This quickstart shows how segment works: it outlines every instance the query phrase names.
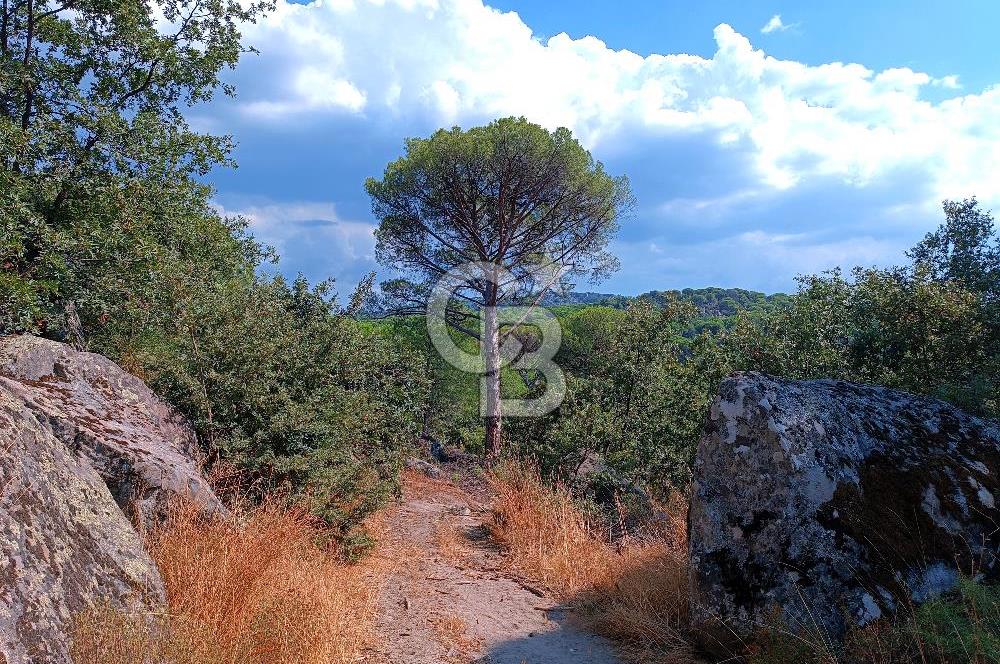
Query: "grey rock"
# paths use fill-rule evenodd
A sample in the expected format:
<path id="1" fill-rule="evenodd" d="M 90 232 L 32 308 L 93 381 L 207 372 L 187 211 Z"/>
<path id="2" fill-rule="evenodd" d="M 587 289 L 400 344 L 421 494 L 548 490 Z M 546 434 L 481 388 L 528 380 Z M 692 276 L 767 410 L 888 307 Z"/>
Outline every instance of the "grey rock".
<path id="1" fill-rule="evenodd" d="M 442 472 L 439 468 L 428 462 L 417 458 L 412 457 L 405 460 L 405 466 L 406 468 L 420 472 L 431 478 L 437 479 L 443 476 Z"/>
<path id="2" fill-rule="evenodd" d="M 728 641 L 779 617 L 791 629 L 824 633 L 827 638 L 840 639 L 849 626 L 867 623 L 913 601 L 924 601 L 953 587 L 960 573 L 975 573 L 990 581 L 1000 576 L 1000 514 L 995 505 L 1000 493 L 1000 425 L 973 417 L 945 403 L 884 388 L 831 380 L 791 381 L 748 372 L 723 381 L 697 449 L 689 517 L 690 584 L 693 622 L 701 629 L 706 644 L 724 650 Z"/>
<path id="3" fill-rule="evenodd" d="M 0 661 L 9 664 L 69 664 L 72 622 L 81 611 L 99 604 L 125 610 L 154 611 L 166 601 L 162 580 L 137 531 L 157 524 L 174 498 L 184 498 L 200 505 L 206 516 L 227 513 L 199 470 L 196 439 L 189 425 L 140 380 L 106 358 L 35 337 L 0 337 L 0 615 Z"/>
<path id="4" fill-rule="evenodd" d="M 114 608 L 151 609 L 163 603 L 165 595 L 161 577 L 130 522 L 114 500 L 102 478 L 86 458 L 66 445 L 53 428 L 60 426 L 0 388 L 0 549 L 0 661 L 15 664 L 70 663 L 70 633 L 74 616 L 101 601 Z"/>
<path id="5" fill-rule="evenodd" d="M 207 514 L 226 512 L 200 471 L 197 441 L 192 428 L 175 410 L 156 396 L 139 378 L 127 373 L 109 359 L 97 354 L 76 351 L 64 344 L 25 335 L 0 338 L 0 388 L 26 404 L 41 417 L 49 421 L 55 435 L 78 454 L 85 455 L 104 480 L 119 506 L 129 514 L 137 516 L 147 528 L 162 517 L 171 499 L 183 497 L 201 506 Z"/>

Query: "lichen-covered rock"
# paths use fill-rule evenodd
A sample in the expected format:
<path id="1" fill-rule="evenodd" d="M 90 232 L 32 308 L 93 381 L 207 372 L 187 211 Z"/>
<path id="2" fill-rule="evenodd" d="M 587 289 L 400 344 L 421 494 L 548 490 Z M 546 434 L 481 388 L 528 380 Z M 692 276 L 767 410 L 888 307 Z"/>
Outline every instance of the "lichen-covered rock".
<path id="1" fill-rule="evenodd" d="M 208 514 L 225 510 L 199 470 L 197 441 L 189 424 L 172 408 L 156 396 L 140 379 L 125 372 L 115 363 L 101 355 L 76 351 L 64 344 L 25 335 L 0 338 L 0 391 L 6 391 L 48 420 L 55 435 L 79 454 L 85 455 L 104 480 L 118 504 L 131 515 L 138 516 L 147 527 L 162 517 L 170 499 L 180 496 L 199 504 Z"/>
<path id="2" fill-rule="evenodd" d="M 120 609 L 152 608 L 164 602 L 164 587 L 158 572 L 127 517 L 113 499 L 103 479 L 85 457 L 64 442 L 55 430 L 62 425 L 22 402 L 0 385 L 0 566 L 0 661 L 9 664 L 70 663 L 70 633 L 74 615 L 101 601 Z"/>
<path id="3" fill-rule="evenodd" d="M 777 618 L 793 629 L 823 632 L 838 639 L 850 625 L 869 622 L 912 600 L 920 602 L 953 586 L 961 572 L 995 580 L 1000 576 L 1000 425 L 973 417 L 943 402 L 886 389 L 831 380 L 791 381 L 749 372 L 724 380 L 698 447 L 689 520 L 692 618 L 708 639 L 742 635 Z"/>
<path id="4" fill-rule="evenodd" d="M 0 337 L 0 664 L 69 664 L 73 620 L 80 612 L 99 603 L 126 610 L 151 610 L 165 602 L 163 583 L 134 526 L 150 527 L 163 517 L 172 499 L 181 498 L 197 503 L 208 516 L 226 511 L 199 470 L 196 439 L 189 425 L 141 381 L 100 355 L 78 352 L 65 345 L 33 337 Z"/>

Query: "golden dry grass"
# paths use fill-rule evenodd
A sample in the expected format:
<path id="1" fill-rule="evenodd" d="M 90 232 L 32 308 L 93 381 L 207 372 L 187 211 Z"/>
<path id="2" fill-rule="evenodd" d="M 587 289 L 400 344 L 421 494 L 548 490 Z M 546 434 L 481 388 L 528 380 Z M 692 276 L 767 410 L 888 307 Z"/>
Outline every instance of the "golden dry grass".
<path id="1" fill-rule="evenodd" d="M 406 498 L 440 501 L 444 497 L 456 497 L 466 501 L 469 496 L 465 491 L 446 479 L 434 479 L 417 470 L 411 469 L 404 469 L 401 476 L 401 481 Z"/>
<path id="2" fill-rule="evenodd" d="M 680 496 L 665 507 L 669 517 L 641 538 L 630 538 L 613 544 L 592 527 L 566 490 L 546 486 L 535 471 L 509 464 L 494 472 L 490 480 L 495 493 L 493 539 L 509 552 L 517 567 L 540 582 L 561 600 L 576 605 L 595 628 L 623 644 L 625 654 L 636 661 L 685 662 L 696 661 L 684 633 L 688 610 L 685 511 L 685 502 Z"/>
<path id="3" fill-rule="evenodd" d="M 110 664 L 120 662 L 170 662 L 174 664 L 322 664 L 355 662 L 369 642 L 375 618 L 379 580 L 383 577 L 378 556 L 363 565 L 347 565 L 315 544 L 320 532 L 305 512 L 268 501 L 230 521 L 202 521 L 193 509 L 178 507 L 163 526 L 148 536 L 148 547 L 163 576 L 168 596 L 168 615 L 148 617 L 130 616 L 99 608 L 79 616 L 73 645 L 76 664 Z"/>
<path id="4" fill-rule="evenodd" d="M 467 538 L 453 525 L 442 520 L 435 523 L 434 544 L 442 558 L 453 564 L 462 564 L 470 552 Z"/>
<path id="5" fill-rule="evenodd" d="M 450 659 L 457 662 L 472 662 L 472 654 L 482 645 L 477 640 L 469 636 L 466 622 L 460 617 L 450 614 L 432 616 L 428 619 L 433 628 L 435 637 L 439 644 L 448 650 Z"/>

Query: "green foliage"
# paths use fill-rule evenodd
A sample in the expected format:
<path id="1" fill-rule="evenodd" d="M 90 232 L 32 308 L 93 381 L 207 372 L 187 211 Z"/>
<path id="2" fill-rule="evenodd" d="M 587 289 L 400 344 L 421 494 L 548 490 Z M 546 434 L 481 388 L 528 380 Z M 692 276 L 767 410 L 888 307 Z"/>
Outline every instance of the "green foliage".
<path id="1" fill-rule="evenodd" d="M 168 252 L 185 219 L 213 215 L 206 204 L 208 191 L 193 179 L 228 161 L 229 139 L 193 132 L 183 117 L 182 108 L 209 99 L 220 85 L 220 72 L 234 66 L 243 50 L 237 25 L 254 20 L 265 5 L 224 0 L 161 0 L 151 3 L 128 0 L 62 3 L 46 0 L 5 4 L 0 20 L 0 190 L 0 256 L 5 274 L 0 281 L 0 332 L 46 332 L 57 337 L 65 331 L 64 310 L 69 302 L 80 302 L 126 273 L 139 283 L 154 252 Z"/>
<path id="2" fill-rule="evenodd" d="M 1000 587 L 984 585 L 963 577 L 956 596 L 939 598 L 921 605 L 916 611 L 914 625 L 918 637 L 926 646 L 934 661 L 949 662 L 1000 662 Z"/>
<path id="3" fill-rule="evenodd" d="M 379 261 L 435 279 L 452 266 L 471 261 L 488 261 L 504 267 L 520 277 L 532 276 L 530 266 L 540 258 L 547 258 L 567 268 L 564 277 L 582 273 L 585 265 L 598 275 L 616 267 L 615 259 L 603 250 L 617 228 L 616 220 L 632 201 L 627 179 L 610 177 L 565 127 L 552 132 L 522 118 L 504 118 L 480 127 L 437 131 L 428 139 L 410 138 L 406 143 L 406 155 L 388 165 L 381 180 L 371 178 L 365 183 L 379 224 L 376 250 Z"/>
<path id="4" fill-rule="evenodd" d="M 479 403 L 480 395 L 479 376 L 458 370 L 443 360 L 430 341 L 426 321 L 423 316 L 394 316 L 387 319 L 366 323 L 390 345 L 399 345 L 417 357 L 415 367 L 426 382 L 426 396 L 420 411 L 420 438 L 440 441 L 459 448 L 471 451 L 480 451 L 483 438 L 483 429 Z M 475 341 L 463 335 L 455 333 L 452 340 L 465 352 L 477 353 Z"/>
<path id="5" fill-rule="evenodd" d="M 762 293 L 738 288 L 725 288 L 710 287 L 697 289 L 687 288 L 681 290 L 651 291 L 638 296 L 639 299 L 647 300 L 656 306 L 662 306 L 672 300 L 693 305 L 702 318 L 724 318 L 733 316 L 740 312 L 765 312 L 781 308 L 788 304 L 788 296 L 783 294 L 766 295 Z"/>
<path id="6" fill-rule="evenodd" d="M 974 200 L 945 204 L 946 223 L 911 251 L 912 265 L 884 270 L 856 268 L 847 280 L 838 269 L 822 275 L 801 278 L 799 291 L 787 305 L 763 316 L 739 315 L 734 326 L 723 334 L 723 343 L 735 367 L 797 378 L 833 377 L 888 386 L 947 399 L 974 413 L 1000 416 L 1000 312 L 996 297 L 1000 290 L 1000 271 L 997 267 L 1000 243 L 991 217 L 978 209 Z"/>
<path id="7" fill-rule="evenodd" d="M 573 312 L 564 318 L 564 343 L 556 360 L 569 372 L 569 393 L 565 402 L 549 417 L 512 424 L 511 438 L 525 454 L 536 457 L 547 474 L 569 478 L 588 460 L 599 459 L 614 476 L 633 486 L 649 486 L 659 491 L 684 483 L 706 410 L 724 369 L 712 338 L 705 334 L 689 340 L 682 335 L 698 313 L 691 306 L 668 300 L 661 309 L 641 301 L 622 311 L 597 306 Z"/>
<path id="8" fill-rule="evenodd" d="M 979 208 L 976 198 L 959 201 L 945 201 L 943 205 L 946 221 L 938 230 L 929 234 L 908 253 L 908 258 L 933 280 L 939 282 L 950 281 L 962 283 L 969 291 L 985 294 L 988 300 L 1000 299 L 1000 239 L 991 214 Z"/>
<path id="9" fill-rule="evenodd" d="M 555 312 L 562 314 L 588 306 L 598 306 L 624 309 L 636 301 L 644 301 L 661 308 L 669 301 L 692 305 L 698 314 L 692 321 L 691 327 L 684 331 L 685 336 L 693 337 L 704 332 L 716 334 L 732 326 L 739 314 L 757 318 L 775 313 L 788 306 L 791 300 L 790 296 L 780 293 L 769 295 L 759 292 L 736 288 L 686 288 L 681 290 L 649 291 L 635 297 L 572 291 L 564 295 L 550 294 L 542 301 Z"/>
<path id="10" fill-rule="evenodd" d="M 415 437 L 424 388 L 417 356 L 363 328 L 331 299 L 329 283 L 310 288 L 302 278 L 289 285 L 280 278 L 270 280 L 251 276 L 247 280 L 202 283 L 198 292 L 174 294 L 161 319 L 138 330 L 120 329 L 94 337 L 93 344 L 113 356 L 121 354 L 157 390 L 191 417 L 203 441 L 256 478 L 258 493 L 289 483 L 295 494 L 308 497 L 314 512 L 329 522 L 348 527 L 394 494 L 403 447 Z"/>
<path id="11" fill-rule="evenodd" d="M 403 446 L 414 437 L 426 391 L 417 356 L 354 321 L 357 301 L 342 309 L 326 282 L 311 288 L 303 279 L 291 283 L 262 276 L 261 266 L 275 257 L 247 234 L 244 220 L 221 217 L 209 201 L 213 192 L 199 181 L 212 167 L 229 165 L 230 138 L 193 132 L 184 118 L 185 108 L 231 90 L 220 82 L 221 72 L 234 66 L 243 51 L 238 27 L 255 19 L 268 4 L 230 0 L 122 0 L 61 4 L 44 0 L 3 5 L 0 56 L 0 333 L 37 333 L 113 357 L 189 416 L 210 456 L 235 465 L 252 479 L 257 494 L 279 487 L 308 500 L 317 514 L 345 531 L 395 491 Z"/>

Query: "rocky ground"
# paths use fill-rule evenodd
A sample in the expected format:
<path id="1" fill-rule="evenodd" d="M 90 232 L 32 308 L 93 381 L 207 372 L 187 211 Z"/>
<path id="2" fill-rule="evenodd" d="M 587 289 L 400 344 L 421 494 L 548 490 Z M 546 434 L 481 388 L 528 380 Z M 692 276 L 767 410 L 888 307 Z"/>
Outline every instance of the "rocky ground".
<path id="1" fill-rule="evenodd" d="M 477 664 L 614 664 L 618 661 L 609 642 L 571 623 L 566 611 L 508 568 L 502 554 L 491 545 L 486 526 L 491 516 L 484 496 L 476 496 L 446 480 L 430 480 L 410 471 L 403 501 L 386 515 L 385 532 L 380 554 L 392 559 L 394 571 L 381 592 L 377 640 L 367 660 L 369 664 L 432 664 L 473 662 Z"/>

